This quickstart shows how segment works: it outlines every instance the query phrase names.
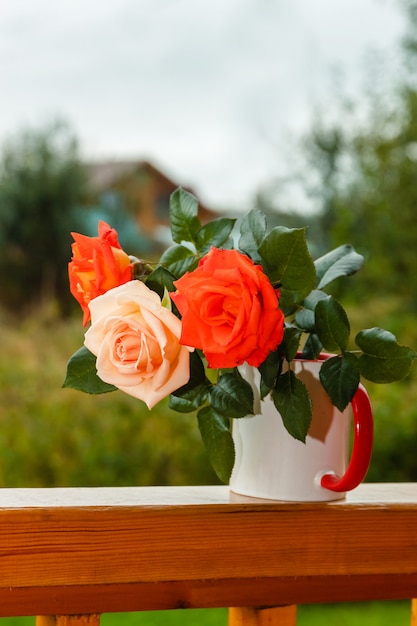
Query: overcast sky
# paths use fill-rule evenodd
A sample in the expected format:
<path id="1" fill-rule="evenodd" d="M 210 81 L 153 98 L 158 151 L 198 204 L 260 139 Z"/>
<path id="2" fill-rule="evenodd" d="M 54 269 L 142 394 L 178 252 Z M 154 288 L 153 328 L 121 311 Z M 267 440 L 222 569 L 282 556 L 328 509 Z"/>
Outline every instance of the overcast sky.
<path id="1" fill-rule="evenodd" d="M 245 206 L 258 188 L 275 175 L 285 150 L 282 144 L 288 131 L 298 132 L 307 125 L 316 102 L 325 103 L 333 68 L 352 86 L 360 83 L 365 56 L 370 49 L 389 51 L 394 49 L 403 31 L 403 17 L 393 0 L 164 0 L 0 0 L 0 143 L 23 127 L 38 125 L 59 116 L 67 120 L 78 136 L 84 158 L 150 159 L 180 184 L 191 185 L 206 203 L 219 206 Z"/>

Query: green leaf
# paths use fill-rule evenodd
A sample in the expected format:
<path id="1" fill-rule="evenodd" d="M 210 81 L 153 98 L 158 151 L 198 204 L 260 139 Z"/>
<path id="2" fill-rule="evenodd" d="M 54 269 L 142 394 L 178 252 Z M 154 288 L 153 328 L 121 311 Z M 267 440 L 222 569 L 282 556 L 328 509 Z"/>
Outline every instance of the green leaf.
<path id="1" fill-rule="evenodd" d="M 216 412 L 212 407 L 204 407 L 198 412 L 197 416 L 199 428 L 205 448 L 212 466 L 218 476 L 224 483 L 228 483 L 233 468 L 235 457 L 234 445 L 229 426 L 229 420 Z"/>
<path id="2" fill-rule="evenodd" d="M 153 272 L 146 277 L 145 284 L 159 295 L 162 300 L 165 290 L 167 290 L 170 292 L 175 291 L 175 287 L 173 283 L 176 278 L 171 272 L 162 266 L 158 266 Z"/>
<path id="3" fill-rule="evenodd" d="M 278 352 L 281 357 L 285 356 L 286 360 L 289 361 L 293 360 L 296 356 L 299 350 L 300 342 L 303 332 L 303 331 L 296 327 L 286 323 L 284 330 L 284 334 L 283 339 L 281 343 L 278 348 Z"/>
<path id="4" fill-rule="evenodd" d="M 302 304 L 303 308 L 298 311 L 295 316 L 295 320 L 298 326 L 307 332 L 313 332 L 315 329 L 315 308 L 318 302 L 328 297 L 328 294 L 322 291 L 318 290 L 313 290 L 305 299 Z"/>
<path id="5" fill-rule="evenodd" d="M 213 409 L 222 415 L 229 418 L 238 418 L 253 414 L 254 410 L 253 408 L 254 400 L 252 388 L 250 384 L 242 378 L 237 369 L 232 372 L 225 373 L 220 376 L 218 382 L 210 389 L 210 401 Z"/>
<path id="6" fill-rule="evenodd" d="M 211 384 L 209 380 L 206 378 L 204 365 L 198 351 L 190 352 L 190 378 L 187 384 L 175 391 L 170 396 L 169 404 L 170 408 L 179 412 L 187 413 L 195 410 L 202 405 L 206 401 Z"/>
<path id="7" fill-rule="evenodd" d="M 278 349 L 274 352 L 271 352 L 258 368 L 261 375 L 261 398 L 264 398 L 275 385 L 277 379 L 281 372 L 283 360 Z"/>
<path id="8" fill-rule="evenodd" d="M 350 332 L 350 325 L 346 313 L 340 304 L 331 296 L 327 296 L 326 298 L 319 301 L 315 308 L 315 325 L 317 334 L 324 348 L 331 351 L 338 350 L 344 350 L 348 343 Z"/>
<path id="9" fill-rule="evenodd" d="M 194 243 L 196 235 L 201 226 L 198 216 L 198 202 L 195 196 L 179 187 L 170 197 L 170 206 L 169 210 L 171 227 L 172 238 L 176 243 L 180 244 L 184 241 Z"/>
<path id="10" fill-rule="evenodd" d="M 261 244 L 265 236 L 267 228 L 266 218 L 263 212 L 256 208 L 253 209 L 242 218 L 240 228 L 239 249 L 248 254 L 255 263 L 262 263 L 262 257 L 258 251 Z"/>
<path id="11" fill-rule="evenodd" d="M 396 337 L 391 333 L 379 328 L 370 328 L 362 331 L 358 333 L 355 339 L 357 345 L 363 352 L 359 359 L 359 363 L 360 371 L 364 378 L 373 382 L 380 383 L 387 383 L 401 380 L 407 376 L 413 362 L 417 357 L 416 352 L 408 347 L 398 344 Z"/>
<path id="12" fill-rule="evenodd" d="M 259 251 L 263 259 L 264 268 L 272 283 L 280 284 L 280 305 L 285 311 L 293 309 L 295 304 L 301 302 L 311 291 L 315 287 L 316 275 L 314 264 L 307 247 L 305 232 L 305 228 L 295 229 L 290 229 L 283 227 L 275 227 L 265 238 L 260 246 Z"/>
<path id="13" fill-rule="evenodd" d="M 214 220 L 202 226 L 196 235 L 195 244 L 197 249 L 201 255 L 206 254 L 212 246 L 220 248 L 226 244 L 233 229 L 236 219 L 232 218 L 222 217 Z"/>
<path id="14" fill-rule="evenodd" d="M 319 375 L 321 383 L 327 392 L 333 405 L 337 407 L 342 412 L 351 401 L 358 387 L 360 380 L 360 375 L 358 358 L 351 352 L 346 352 L 340 356 L 335 356 L 323 361 Z"/>
<path id="15" fill-rule="evenodd" d="M 194 350 L 194 351 L 190 353 L 190 381 L 184 386 L 187 387 L 196 386 L 204 383 L 205 384 L 208 382 L 206 376 L 205 367 L 202 359 L 198 350 Z"/>
<path id="16" fill-rule="evenodd" d="M 351 245 L 346 244 L 341 246 L 319 258 L 315 262 L 317 277 L 317 288 L 321 289 L 336 279 L 345 276 L 349 276 L 357 272 L 361 267 L 365 258 L 356 252 Z"/>
<path id="17" fill-rule="evenodd" d="M 69 360 L 67 366 L 67 372 L 63 387 L 76 389 L 91 394 L 100 394 L 116 390 L 116 387 L 104 382 L 97 376 L 96 365 L 96 357 L 83 345 Z"/>
<path id="18" fill-rule="evenodd" d="M 164 251 L 160 259 L 160 263 L 164 266 L 177 278 L 179 278 L 188 271 L 191 271 L 197 267 L 198 262 L 198 258 L 194 252 L 185 246 L 181 245 L 173 245 Z"/>
<path id="19" fill-rule="evenodd" d="M 278 377 L 276 386 L 272 391 L 272 398 L 275 406 L 281 415 L 285 427 L 291 436 L 298 440 L 305 442 L 306 437 L 311 423 L 312 415 L 311 401 L 307 389 L 302 381 L 297 378 L 291 369 Z"/>
<path id="20" fill-rule="evenodd" d="M 170 395 L 169 400 L 169 408 L 178 412 L 185 413 L 193 412 L 194 411 L 204 404 L 208 396 L 208 386 L 204 384 L 188 388 L 182 388 L 181 392 L 178 391 Z"/>
<path id="21" fill-rule="evenodd" d="M 304 345 L 302 352 L 302 358 L 310 360 L 316 360 L 321 352 L 323 347 L 321 342 L 316 333 L 309 333 L 307 340 Z"/>

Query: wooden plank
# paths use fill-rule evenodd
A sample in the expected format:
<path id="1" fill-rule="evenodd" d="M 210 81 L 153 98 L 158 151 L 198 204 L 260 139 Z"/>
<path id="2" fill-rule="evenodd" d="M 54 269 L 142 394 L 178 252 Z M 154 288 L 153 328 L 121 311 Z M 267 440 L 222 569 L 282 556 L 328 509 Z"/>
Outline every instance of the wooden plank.
<path id="1" fill-rule="evenodd" d="M 138 487 L 56 488 L 20 488 L 14 489 L 0 488 L 0 509 L 62 508 L 129 507 L 143 507 L 196 506 L 214 504 L 224 505 L 231 503 L 244 505 L 245 503 L 274 504 L 273 501 L 245 497 L 231 492 L 228 486 L 216 486 L 148 487 Z M 369 483 L 361 485 L 356 489 L 348 493 L 346 499 L 330 503 L 330 506 L 340 506 L 344 504 L 359 505 L 359 504 L 377 506 L 417 504 L 417 483 Z M 274 503 L 282 506 L 297 507 L 306 505 L 294 503 Z M 316 507 L 321 504 L 312 504 Z"/>
<path id="2" fill-rule="evenodd" d="M 58 610 L 62 613 L 99 613 L 196 608 L 210 608 L 234 606 L 273 606 L 280 603 L 308 604 L 332 602 L 357 602 L 369 600 L 386 600 L 407 599 L 416 594 L 417 586 L 417 576 L 378 576 L 303 578 L 295 580 L 267 579 L 238 579 L 189 581 L 117 585 L 56 586 L 32 588 L 14 588 L 0 589 L 0 618 L 15 615 L 45 615 L 52 610 Z"/>
<path id="3" fill-rule="evenodd" d="M 281 577 L 376 574 L 417 573 L 416 504 L 400 503 L 380 504 L 347 502 L 311 504 L 295 504 L 245 501 L 196 505 L 85 507 L 61 507 L 2 509 L 0 513 L 0 531 L 2 538 L 0 549 L 1 586 L 22 587 L 67 584 L 101 584 L 212 579 L 224 578 Z"/>
<path id="4" fill-rule="evenodd" d="M 207 486 L 157 487 L 136 487 L 58 488 L 24 488 L 12 489 L 4 488 L 0 489 L 0 509 L 67 508 L 124 507 L 133 507 L 140 506 L 144 507 L 195 506 L 213 504 L 225 504 L 231 500 L 228 486 Z"/>
<path id="5" fill-rule="evenodd" d="M 227 487 L 90 489 L 28 490 L 0 490 L 0 615 L 89 613 L 160 608 L 219 606 L 260 606 L 380 598 L 381 588 L 388 598 L 417 597 L 417 485 L 368 485 L 356 489 L 345 501 L 313 504 L 283 503 L 250 499 L 230 494 Z"/>
<path id="6" fill-rule="evenodd" d="M 272 607 L 278 604 L 306 603 L 306 604 L 356 601 L 408 599 L 417 593 L 417 576 L 384 576 L 325 577 L 315 578 L 307 577 L 287 580 L 270 578 L 262 579 L 236 579 L 189 581 L 169 581 L 158 583 L 140 583 L 117 585 L 56 586 L 24 588 L 10 588 L 0 589 L 0 617 L 16 615 L 45 615 L 52 610 L 59 610 L 61 614 L 98 612 L 105 613 L 115 612 L 188 608 L 210 608 L 234 606 L 261 606 Z"/>

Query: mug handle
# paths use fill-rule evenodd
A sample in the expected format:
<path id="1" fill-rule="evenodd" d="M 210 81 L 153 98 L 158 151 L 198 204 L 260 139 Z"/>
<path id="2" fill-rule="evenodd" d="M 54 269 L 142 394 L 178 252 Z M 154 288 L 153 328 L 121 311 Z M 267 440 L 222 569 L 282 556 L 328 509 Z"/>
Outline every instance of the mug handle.
<path id="1" fill-rule="evenodd" d="M 321 485 L 322 487 L 335 492 L 340 492 L 349 491 L 357 487 L 365 477 L 370 463 L 372 451 L 373 437 L 373 421 L 372 410 L 369 397 L 364 387 L 360 384 L 351 402 L 353 411 L 354 433 L 352 452 L 348 468 L 343 476 L 339 477 L 333 474 L 325 474 L 321 479 Z"/>

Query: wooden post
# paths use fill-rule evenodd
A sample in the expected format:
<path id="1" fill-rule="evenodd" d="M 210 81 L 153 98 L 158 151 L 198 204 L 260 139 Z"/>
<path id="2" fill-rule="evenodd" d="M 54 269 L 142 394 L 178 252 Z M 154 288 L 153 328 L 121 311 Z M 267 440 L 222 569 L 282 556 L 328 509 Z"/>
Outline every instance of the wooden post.
<path id="1" fill-rule="evenodd" d="M 413 598 L 411 602 L 411 626 L 417 626 L 417 598 Z"/>
<path id="2" fill-rule="evenodd" d="M 37 616 L 36 619 L 36 626 L 56 626 L 56 616 L 52 616 L 46 615 L 47 616 L 41 615 L 43 616 Z"/>
<path id="3" fill-rule="evenodd" d="M 296 626 L 296 605 L 290 605 L 281 607 L 267 608 L 256 608 L 234 607 L 229 608 L 229 615 L 228 626 Z"/>

